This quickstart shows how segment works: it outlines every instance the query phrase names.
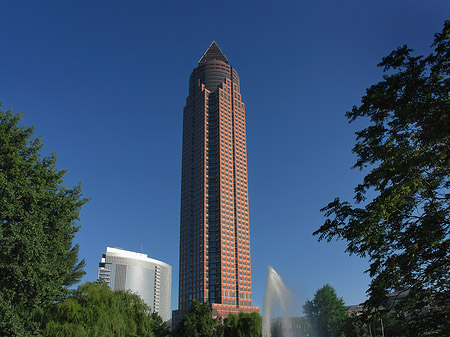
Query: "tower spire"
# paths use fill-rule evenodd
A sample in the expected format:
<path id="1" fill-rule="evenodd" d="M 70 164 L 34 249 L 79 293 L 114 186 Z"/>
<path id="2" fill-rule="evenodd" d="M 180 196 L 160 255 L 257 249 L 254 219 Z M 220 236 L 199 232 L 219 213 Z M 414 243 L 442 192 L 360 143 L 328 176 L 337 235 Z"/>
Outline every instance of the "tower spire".
<path id="1" fill-rule="evenodd" d="M 223 53 L 215 41 L 213 41 L 210 45 L 209 47 L 203 55 L 201 59 L 199 60 L 198 64 L 204 63 L 211 60 L 219 60 L 224 62 L 228 65 L 228 60 Z"/>

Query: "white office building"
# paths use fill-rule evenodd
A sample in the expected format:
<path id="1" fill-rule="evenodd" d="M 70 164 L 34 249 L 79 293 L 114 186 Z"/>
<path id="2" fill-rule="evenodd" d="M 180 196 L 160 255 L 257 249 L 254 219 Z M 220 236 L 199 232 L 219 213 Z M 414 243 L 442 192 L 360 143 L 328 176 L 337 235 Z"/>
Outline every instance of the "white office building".
<path id="1" fill-rule="evenodd" d="M 138 253 L 116 248 L 107 247 L 106 253 L 102 254 L 102 258 L 99 264 L 98 279 L 103 281 L 109 285 L 112 290 L 128 290 L 139 295 L 143 299 L 145 303 L 151 307 L 152 311 L 156 312 L 166 321 L 170 321 L 171 305 L 171 289 L 172 267 L 166 263 L 150 258 L 145 254 Z"/>

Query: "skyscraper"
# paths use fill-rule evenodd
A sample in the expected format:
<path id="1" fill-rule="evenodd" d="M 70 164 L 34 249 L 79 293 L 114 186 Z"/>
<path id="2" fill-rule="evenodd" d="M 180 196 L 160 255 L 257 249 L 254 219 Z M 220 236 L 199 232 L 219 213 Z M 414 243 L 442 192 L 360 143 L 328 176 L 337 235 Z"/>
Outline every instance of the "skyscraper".
<path id="1" fill-rule="evenodd" d="M 213 312 L 223 317 L 230 313 L 259 311 L 252 303 L 250 244 L 245 117 L 245 106 L 241 99 L 239 78 L 237 73 L 216 43 L 212 42 L 210 46 L 198 62 L 198 67 L 193 70 L 189 82 L 189 92 L 183 114 L 182 184 L 181 191 L 180 248 L 179 295 L 179 309 L 174 311 L 173 319 L 175 324 L 188 311 L 193 299 L 210 303 Z"/>
<path id="2" fill-rule="evenodd" d="M 110 286 L 112 290 L 128 290 L 138 294 L 151 309 L 156 312 L 166 321 L 170 321 L 171 293 L 171 287 L 172 267 L 166 263 L 150 258 L 145 254 L 128 251 L 122 249 L 107 247 L 106 253 L 102 254 L 102 258 L 99 264 L 98 278 Z"/>

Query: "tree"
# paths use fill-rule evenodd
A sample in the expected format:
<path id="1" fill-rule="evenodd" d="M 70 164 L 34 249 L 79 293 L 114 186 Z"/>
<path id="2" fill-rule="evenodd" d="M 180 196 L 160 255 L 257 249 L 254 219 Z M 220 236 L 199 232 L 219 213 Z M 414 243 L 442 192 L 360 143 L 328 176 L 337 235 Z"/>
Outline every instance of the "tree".
<path id="1" fill-rule="evenodd" d="M 113 292 L 108 285 L 101 283 L 90 283 L 88 282 L 83 284 L 70 296 L 50 310 L 46 317 L 45 325 L 42 336 L 49 337 L 57 336 L 84 337 L 134 336 L 151 337 L 155 336 L 152 329 L 159 326 L 161 319 L 157 314 L 152 314 L 150 309 L 139 296 L 128 291 L 119 290 Z M 158 336 L 168 336 L 163 334 Z"/>
<path id="2" fill-rule="evenodd" d="M 85 265 L 85 260 L 78 261 L 79 244 L 76 244 L 70 249 L 71 243 L 67 242 L 67 254 L 63 261 L 66 265 L 69 271 L 66 276 L 63 283 L 64 287 L 69 287 L 72 285 L 79 283 L 81 279 L 85 273 L 84 269 Z"/>
<path id="3" fill-rule="evenodd" d="M 229 314 L 227 318 L 225 318 L 224 323 L 224 337 L 260 337 L 262 332 L 262 321 L 261 317 L 258 313 L 254 312 L 250 313 L 241 312 L 237 315 L 233 314 Z"/>
<path id="4" fill-rule="evenodd" d="M 170 335 L 170 329 L 166 322 L 164 322 L 162 318 L 157 312 L 153 312 L 151 315 L 151 323 L 150 325 L 151 329 L 156 337 L 169 337 Z"/>
<path id="5" fill-rule="evenodd" d="M 350 316 L 346 317 L 342 325 L 341 330 L 344 336 L 347 337 L 366 337 L 368 334 L 369 329 L 368 328 L 367 324 L 363 321 L 363 317 L 362 316 L 352 315 L 348 315 Z"/>
<path id="6" fill-rule="evenodd" d="M 314 330 L 317 332 L 318 337 L 328 337 L 341 336 L 340 330 L 345 319 L 345 308 L 343 299 L 338 297 L 334 289 L 331 285 L 327 284 L 317 290 L 312 301 L 308 299 L 303 307 L 303 310 L 310 320 Z"/>
<path id="7" fill-rule="evenodd" d="M 187 313 L 176 327 L 174 333 L 175 336 L 184 337 L 210 337 L 214 336 L 216 328 L 219 324 L 218 320 L 213 318 L 211 310 L 208 303 L 201 303 L 197 300 L 193 300 L 191 307 Z"/>
<path id="8" fill-rule="evenodd" d="M 84 261 L 77 262 L 78 246 L 72 247 L 72 239 L 80 227 L 76 225 L 81 207 L 87 200 L 82 197 L 80 185 L 70 189 L 63 185 L 63 177 L 66 171 L 56 169 L 56 159 L 54 154 L 41 158 L 42 143 L 40 138 L 33 138 L 33 127 L 23 127 L 18 125 L 22 115 L 16 115 L 9 111 L 0 111 L 0 329 L 0 336 L 28 336 L 38 333 L 40 316 L 44 310 L 67 294 L 66 288 L 79 280 L 83 273 Z"/>
<path id="9" fill-rule="evenodd" d="M 232 337 L 237 336 L 237 332 L 239 324 L 239 319 L 238 315 L 233 314 L 229 314 L 224 320 L 223 327 L 224 325 L 224 337 Z"/>
<path id="10" fill-rule="evenodd" d="M 386 306 L 388 293 L 397 292 L 407 294 L 398 307 L 410 328 L 418 335 L 445 335 L 450 329 L 450 130 L 450 21 L 445 21 L 442 33 L 435 34 L 432 53 L 426 57 L 412 55 L 412 50 L 405 45 L 394 51 L 379 64 L 386 73 L 381 82 L 370 87 L 362 98 L 362 104 L 346 114 L 350 122 L 364 118 L 368 119 L 367 127 L 356 133 L 357 139 L 353 152 L 357 155 L 356 168 L 369 170 L 362 183 L 355 187 L 355 205 L 337 198 L 323 209 L 328 220 L 313 234 L 319 235 L 319 240 L 343 239 L 348 242 L 346 252 L 370 259 L 369 273 L 372 279 L 368 292 L 369 298 L 365 304 L 368 310 L 376 310 Z"/>

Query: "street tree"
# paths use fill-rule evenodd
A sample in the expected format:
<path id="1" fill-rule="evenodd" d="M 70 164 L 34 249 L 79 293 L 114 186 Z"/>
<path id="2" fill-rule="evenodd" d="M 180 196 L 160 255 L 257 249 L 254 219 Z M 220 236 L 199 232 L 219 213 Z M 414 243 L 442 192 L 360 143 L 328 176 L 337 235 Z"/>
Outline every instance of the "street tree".
<path id="1" fill-rule="evenodd" d="M 327 284 L 316 291 L 313 300 L 307 300 L 303 308 L 304 313 L 308 316 L 312 325 L 313 329 L 316 333 L 318 337 L 330 337 L 341 336 L 341 332 L 342 326 L 346 317 L 345 308 L 343 299 L 338 297 L 334 288 L 331 285 Z"/>
<path id="2" fill-rule="evenodd" d="M 158 330 L 156 337 L 163 337 L 168 336 L 167 331 L 160 333 L 168 327 L 160 327 L 165 324 L 156 313 L 152 314 L 150 309 L 139 296 L 128 291 L 118 290 L 113 292 L 107 284 L 87 282 L 79 286 L 75 292 L 49 310 L 45 316 L 45 325 L 42 333 L 44 337 L 62 336 L 79 337 L 139 336 L 146 337 L 155 337 L 153 329 Z"/>
<path id="3" fill-rule="evenodd" d="M 389 293 L 400 293 L 401 303 L 396 308 L 413 334 L 442 336 L 450 331 L 450 73 L 450 21 L 446 21 L 441 33 L 436 34 L 429 56 L 414 56 L 413 51 L 406 46 L 400 47 L 382 60 L 379 66 L 384 68 L 385 74 L 382 81 L 367 89 L 360 106 L 355 106 L 346 115 L 350 122 L 364 120 L 367 126 L 357 133 L 356 143 L 353 150 L 357 157 L 354 168 L 368 171 L 363 180 L 355 189 L 354 203 L 342 201 L 338 198 L 322 209 L 328 219 L 314 234 L 319 236 L 319 240 L 343 239 L 347 241 L 347 253 L 369 258 L 370 266 L 368 271 L 372 279 L 368 292 L 369 297 L 365 304 L 366 308 L 372 312 L 386 306 Z"/>
<path id="4" fill-rule="evenodd" d="M 44 310 L 67 294 L 67 287 L 79 281 L 83 273 L 84 261 L 78 262 L 78 246 L 72 246 L 72 241 L 79 228 L 77 224 L 81 207 L 88 200 L 82 197 L 80 184 L 72 188 L 65 187 L 63 179 L 66 171 L 56 169 L 56 158 L 54 154 L 45 157 L 41 156 L 42 143 L 40 138 L 33 138 L 33 127 L 18 126 L 22 115 L 0 110 L 0 318 L 0 336 L 26 336 L 35 335 L 39 330 L 40 318 Z"/>

